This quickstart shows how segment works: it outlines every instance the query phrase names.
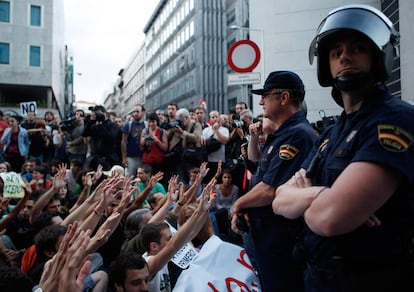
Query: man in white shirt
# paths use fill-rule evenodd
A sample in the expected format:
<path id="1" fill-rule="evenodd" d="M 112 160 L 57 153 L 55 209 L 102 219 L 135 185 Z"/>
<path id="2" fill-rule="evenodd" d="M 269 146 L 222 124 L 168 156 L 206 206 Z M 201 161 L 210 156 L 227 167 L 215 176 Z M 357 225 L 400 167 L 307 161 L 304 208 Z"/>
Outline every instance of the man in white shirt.
<path id="1" fill-rule="evenodd" d="M 202 136 L 203 140 L 206 141 L 211 137 L 216 139 L 222 144 L 218 150 L 208 153 L 208 167 L 210 170 L 204 181 L 207 182 L 214 176 L 217 170 L 219 160 L 220 161 L 226 161 L 226 153 L 225 146 L 229 139 L 229 132 L 228 128 L 222 126 L 219 120 L 219 112 L 215 111 L 211 111 L 209 115 L 210 117 L 211 126 L 203 129 Z"/>
<path id="2" fill-rule="evenodd" d="M 172 291 L 169 277 L 167 265 L 173 256 L 188 242 L 198 234 L 209 216 L 208 211 L 212 204 L 214 203 L 215 197 L 210 197 L 210 192 L 213 188 L 213 184 L 207 186 L 203 191 L 202 200 L 200 200 L 198 207 L 188 221 L 172 236 L 168 223 L 163 222 L 157 223 L 149 223 L 142 228 L 141 233 L 141 242 L 146 252 L 143 256 L 147 261 L 149 270 L 149 274 L 148 291 L 153 292 L 157 291 L 168 292 Z"/>

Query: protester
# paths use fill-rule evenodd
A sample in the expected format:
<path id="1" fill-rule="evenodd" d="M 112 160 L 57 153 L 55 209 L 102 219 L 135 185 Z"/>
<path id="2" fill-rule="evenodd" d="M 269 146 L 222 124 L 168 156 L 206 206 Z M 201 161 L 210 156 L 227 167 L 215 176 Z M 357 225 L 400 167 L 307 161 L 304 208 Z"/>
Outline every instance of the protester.
<path id="1" fill-rule="evenodd" d="M 142 165 L 142 160 L 141 135 L 142 131 L 146 128 L 146 124 L 143 120 L 145 113 L 145 109 L 143 105 L 136 105 L 133 110 L 132 113 L 133 120 L 125 123 L 122 128 L 122 140 L 121 144 L 122 160 L 122 165 L 128 169 L 128 174 L 135 176 L 137 169 Z"/>
<path id="2" fill-rule="evenodd" d="M 148 117 L 148 127 L 142 131 L 141 136 L 140 145 L 143 150 L 142 157 L 142 163 L 149 164 L 152 168 L 153 174 L 164 170 L 163 164 L 164 158 L 164 154 L 168 148 L 167 134 L 164 130 L 159 127 L 160 122 L 158 117 L 156 113 L 151 113 Z"/>
<path id="3" fill-rule="evenodd" d="M 324 132 L 303 166 L 290 180 L 276 190 L 276 197 L 273 203 L 273 211 L 288 218 L 304 217 L 306 224 L 303 251 L 306 260 L 305 291 L 413 291 L 412 278 L 409 274 L 412 242 L 413 222 L 412 198 L 414 181 L 413 167 L 414 133 L 412 123 L 414 110 L 412 106 L 392 96 L 384 84 L 392 71 L 394 58 L 398 52 L 399 36 L 392 23 L 383 13 L 372 7 L 363 5 L 349 5 L 332 10 L 321 23 L 309 50 L 310 62 L 317 55 L 318 80 L 321 86 L 332 87 L 332 97 L 344 110 L 335 126 L 329 131 Z"/>
<path id="4" fill-rule="evenodd" d="M 11 116 L 9 119 L 9 127 L 5 129 L 1 139 L 1 143 L 3 144 L 3 156 L 5 160 L 11 164 L 11 170 L 15 172 L 20 172 L 22 165 L 26 159 L 29 153 L 30 140 L 26 129 L 19 126 L 21 118 L 18 116 Z"/>

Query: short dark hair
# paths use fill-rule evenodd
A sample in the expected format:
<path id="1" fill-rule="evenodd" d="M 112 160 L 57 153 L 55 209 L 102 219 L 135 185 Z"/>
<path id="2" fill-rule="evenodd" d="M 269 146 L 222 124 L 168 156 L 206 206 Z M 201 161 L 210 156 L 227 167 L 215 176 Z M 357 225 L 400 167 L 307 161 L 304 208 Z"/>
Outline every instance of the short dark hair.
<path id="1" fill-rule="evenodd" d="M 205 114 L 206 112 L 205 108 L 201 106 L 198 106 L 194 108 L 194 111 L 198 110 L 202 110 Z"/>
<path id="2" fill-rule="evenodd" d="M 159 243 L 161 239 L 161 231 L 165 229 L 169 229 L 169 225 L 165 222 L 153 222 L 146 224 L 142 229 L 140 233 L 140 239 L 142 247 L 148 252 L 150 251 L 150 244 L 151 242 L 155 242 Z"/>
<path id="3" fill-rule="evenodd" d="M 147 111 L 146 110 L 143 104 L 138 104 L 134 105 L 137 106 L 141 107 L 141 111 L 143 112 Z"/>
<path id="4" fill-rule="evenodd" d="M 80 112 L 82 117 L 85 117 L 85 114 L 84 110 L 80 109 L 78 109 L 74 112 L 77 113 L 75 112 Z"/>
<path id="5" fill-rule="evenodd" d="M 152 174 L 152 170 L 153 170 L 151 165 L 147 164 L 143 164 L 138 168 L 142 168 L 144 172 L 144 173 L 151 174 Z"/>
<path id="6" fill-rule="evenodd" d="M 53 223 L 52 219 L 55 217 L 60 217 L 60 213 L 56 211 L 52 211 L 50 212 L 42 212 L 37 215 L 34 219 L 32 224 L 34 233 L 37 233 L 44 228 L 53 224 Z"/>
<path id="7" fill-rule="evenodd" d="M 178 104 L 173 102 L 170 103 L 166 106 L 175 106 L 176 110 L 178 110 Z"/>
<path id="8" fill-rule="evenodd" d="M 114 284 L 123 285 L 126 278 L 127 270 L 136 270 L 134 269 L 140 270 L 148 266 L 146 260 L 142 256 L 135 252 L 130 251 L 126 253 L 119 255 L 112 261 L 109 271 L 109 275 L 111 280 Z"/>
<path id="9" fill-rule="evenodd" d="M 243 101 L 240 101 L 236 103 L 236 105 L 239 104 L 239 105 L 243 105 L 244 107 L 244 109 L 248 109 L 247 103 Z"/>
<path id="10" fill-rule="evenodd" d="M 154 112 L 150 113 L 148 116 L 148 120 L 153 121 L 154 121 L 158 124 L 156 125 L 159 125 L 159 119 L 158 115 Z"/>
<path id="11" fill-rule="evenodd" d="M 57 252 L 56 248 L 56 244 L 60 236 L 65 235 L 67 229 L 64 225 L 53 224 L 44 228 L 36 235 L 34 239 L 36 252 L 39 258 L 46 258 L 44 251 L 50 251 Z"/>

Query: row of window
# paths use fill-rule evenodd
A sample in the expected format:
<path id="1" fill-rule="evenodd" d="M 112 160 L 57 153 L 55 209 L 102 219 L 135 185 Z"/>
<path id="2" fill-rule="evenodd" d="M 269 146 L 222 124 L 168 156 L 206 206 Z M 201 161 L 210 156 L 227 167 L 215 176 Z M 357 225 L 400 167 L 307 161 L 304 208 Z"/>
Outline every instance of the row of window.
<path id="1" fill-rule="evenodd" d="M 29 20 L 30 26 L 35 26 L 40 27 L 42 24 L 42 7 L 38 5 L 30 5 L 29 8 L 29 13 L 30 17 Z M 10 15 L 11 8 L 10 1 L 0 1 L 0 22 L 4 22 L 9 23 L 11 18 Z"/>
<path id="2" fill-rule="evenodd" d="M 29 56 L 29 66 L 32 67 L 40 67 L 41 65 L 41 47 L 39 46 L 30 45 L 28 50 Z M 10 64 L 10 43 L 0 42 L 0 64 Z"/>

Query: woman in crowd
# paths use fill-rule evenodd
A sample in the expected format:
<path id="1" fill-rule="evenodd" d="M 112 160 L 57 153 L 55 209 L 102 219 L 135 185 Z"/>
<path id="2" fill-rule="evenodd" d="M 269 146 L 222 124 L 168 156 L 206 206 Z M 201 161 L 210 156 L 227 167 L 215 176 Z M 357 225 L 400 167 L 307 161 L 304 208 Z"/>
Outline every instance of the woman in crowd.
<path id="1" fill-rule="evenodd" d="M 3 155 L 7 162 L 9 162 L 11 166 L 11 170 L 15 172 L 20 172 L 22 164 L 24 163 L 29 153 L 29 137 L 26 129 L 19 126 L 21 119 L 19 116 L 11 116 L 9 119 L 9 127 L 5 130 L 1 139 L 1 143 L 4 144 Z"/>
<path id="2" fill-rule="evenodd" d="M 151 165 L 153 171 L 152 174 L 162 171 L 162 164 L 164 156 L 164 152 L 167 151 L 168 147 L 167 136 L 166 132 L 159 127 L 159 119 L 157 114 L 154 112 L 148 115 L 148 128 L 143 130 L 141 133 L 141 146 L 143 150 L 142 162 Z"/>

